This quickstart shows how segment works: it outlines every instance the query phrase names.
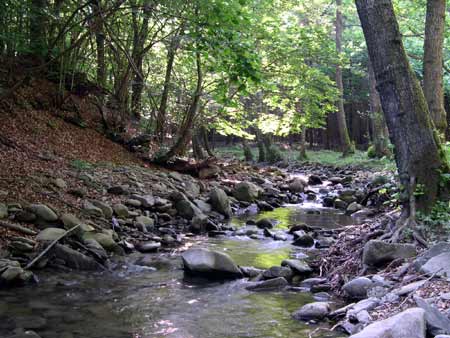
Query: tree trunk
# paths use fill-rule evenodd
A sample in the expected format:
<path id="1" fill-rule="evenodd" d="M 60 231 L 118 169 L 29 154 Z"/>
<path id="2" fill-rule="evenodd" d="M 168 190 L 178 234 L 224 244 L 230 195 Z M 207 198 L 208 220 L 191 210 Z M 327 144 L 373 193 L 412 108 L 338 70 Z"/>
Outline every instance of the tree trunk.
<path id="1" fill-rule="evenodd" d="M 344 106 L 344 92 L 342 75 L 342 71 L 339 61 L 336 65 L 336 84 L 338 89 L 339 95 L 337 103 L 336 121 L 337 123 L 336 127 L 338 132 L 341 150 L 344 156 L 348 155 L 354 152 L 349 136 L 346 122 Z M 341 11 L 342 4 L 342 0 L 336 0 L 336 50 L 339 56 L 342 51 L 343 18 Z"/>
<path id="2" fill-rule="evenodd" d="M 446 113 L 444 106 L 443 68 L 443 49 L 445 22 L 446 0 L 427 0 L 427 9 L 425 31 L 423 70 L 423 87 L 424 93 L 432 119 L 436 128 L 441 134 L 445 134 L 447 126 Z"/>
<path id="3" fill-rule="evenodd" d="M 30 30 L 29 34 L 30 40 L 30 50 L 32 55 L 42 60 L 47 53 L 47 38 L 46 34 L 47 20 L 46 12 L 47 2 L 46 0 L 31 0 L 30 17 Z"/>
<path id="4" fill-rule="evenodd" d="M 208 132 L 205 126 L 201 126 L 200 129 L 200 138 L 202 141 L 204 147 L 209 157 L 214 157 L 215 155 L 210 145 L 208 137 Z"/>
<path id="5" fill-rule="evenodd" d="M 193 98 L 180 129 L 178 138 L 176 142 L 167 153 L 157 160 L 159 162 L 167 162 L 175 156 L 182 154 L 185 150 L 191 136 L 193 123 L 199 109 L 202 92 L 203 80 L 203 76 L 201 66 L 201 57 L 200 52 L 196 51 L 197 82 L 196 87 Z"/>
<path id="6" fill-rule="evenodd" d="M 193 135 L 192 138 L 192 148 L 194 156 L 195 159 L 199 160 L 203 160 L 207 157 L 206 156 L 205 152 L 202 146 L 201 137 L 201 132 L 200 130 L 196 130 Z"/>
<path id="7" fill-rule="evenodd" d="M 165 74 L 165 78 L 163 87 L 163 91 L 161 96 L 161 100 L 159 108 L 157 115 L 156 124 L 156 133 L 157 139 L 160 145 L 163 143 L 164 139 L 165 128 L 167 107 L 168 100 L 170 88 L 171 79 L 175 57 L 179 44 L 179 34 L 176 34 L 172 39 L 167 52 L 167 62 Z"/>
<path id="8" fill-rule="evenodd" d="M 305 126 L 302 126 L 301 135 L 300 146 L 300 150 L 299 159 L 302 160 L 303 160 L 307 159 L 306 148 L 306 132 L 307 130 Z"/>
<path id="9" fill-rule="evenodd" d="M 433 130 L 433 126 L 423 92 L 418 81 L 409 65 L 391 0 L 356 0 L 356 3 L 376 81 L 391 140 L 395 147 L 395 157 L 401 185 L 406 197 L 402 199 L 405 210 L 409 214 L 408 199 L 415 192 L 410 190 L 412 177 L 423 192 L 417 199 L 418 207 L 428 212 L 438 198 L 442 172 L 448 172 L 448 166 L 442 155 L 442 151 L 439 140 Z"/>
<path id="10" fill-rule="evenodd" d="M 372 131 L 372 135 L 373 145 L 375 153 L 375 157 L 380 158 L 389 154 L 388 143 L 388 134 L 386 124 L 384 117 L 379 94 L 376 88 L 376 82 L 374 72 L 371 64 L 369 59 L 369 67 L 368 71 L 369 75 L 369 90 L 370 98 L 369 96 L 370 106 L 370 116 L 372 123 L 373 128 Z"/>
<path id="11" fill-rule="evenodd" d="M 266 152 L 263 140 L 263 137 L 260 131 L 258 129 L 256 132 L 256 136 L 258 151 L 259 151 L 258 156 L 258 162 L 264 162 L 267 160 L 266 156 Z"/>
<path id="12" fill-rule="evenodd" d="M 106 74 L 105 51 L 105 36 L 103 24 L 102 13 L 102 7 L 101 0 L 95 0 L 92 2 L 92 6 L 94 14 L 95 35 L 97 55 L 97 65 L 96 74 L 97 84 L 103 88 L 106 86 Z"/>

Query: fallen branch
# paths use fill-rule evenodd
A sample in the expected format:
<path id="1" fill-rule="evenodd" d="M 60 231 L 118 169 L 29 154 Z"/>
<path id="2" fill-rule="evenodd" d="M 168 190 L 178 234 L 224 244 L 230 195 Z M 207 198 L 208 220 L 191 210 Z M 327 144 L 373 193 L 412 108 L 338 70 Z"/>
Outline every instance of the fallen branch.
<path id="1" fill-rule="evenodd" d="M 46 253 L 50 251 L 50 249 L 54 246 L 61 240 L 78 228 L 82 224 L 78 224 L 65 232 L 65 233 L 60 236 L 51 243 L 37 256 L 30 262 L 26 265 L 24 269 L 29 269 L 41 259 Z"/>
<path id="2" fill-rule="evenodd" d="M 0 221 L 0 226 L 8 229 L 23 233 L 24 234 L 33 236 L 37 234 L 37 232 L 35 231 L 19 225 L 9 223 L 2 221 Z"/>

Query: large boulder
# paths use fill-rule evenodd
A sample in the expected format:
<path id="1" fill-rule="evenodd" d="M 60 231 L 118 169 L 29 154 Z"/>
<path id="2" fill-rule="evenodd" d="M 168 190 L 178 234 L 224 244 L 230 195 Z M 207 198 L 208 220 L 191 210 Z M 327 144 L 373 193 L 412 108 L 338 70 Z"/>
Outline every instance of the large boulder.
<path id="1" fill-rule="evenodd" d="M 175 207 L 179 215 L 184 218 L 190 220 L 196 216 L 198 216 L 203 215 L 202 211 L 193 203 L 189 200 L 186 198 L 187 199 L 182 199 L 177 202 L 176 201 Z"/>
<path id="2" fill-rule="evenodd" d="M 295 178 L 289 183 L 288 187 L 290 191 L 296 193 L 300 193 L 304 192 L 306 185 L 307 187 L 307 183 L 304 179 L 300 178 Z"/>
<path id="3" fill-rule="evenodd" d="M 210 200 L 213 210 L 214 210 L 227 217 L 227 218 L 231 217 L 232 213 L 229 199 L 227 195 L 223 190 L 218 188 L 214 188 L 210 193 L 209 198 L 210 196 Z"/>
<path id="4" fill-rule="evenodd" d="M 426 338 L 426 331 L 425 310 L 418 308 L 410 308 L 410 309 L 384 320 L 376 322 L 368 326 L 358 333 L 349 338 Z"/>
<path id="5" fill-rule="evenodd" d="M 392 261 L 396 259 L 405 259 L 410 258 L 416 256 L 417 252 L 415 246 L 411 244 L 407 244 L 389 243 L 378 240 L 371 240 L 364 245 L 363 256 L 363 263 L 370 266 L 379 266 Z"/>
<path id="6" fill-rule="evenodd" d="M 327 302 L 313 302 L 303 306 L 293 314 L 293 318 L 297 320 L 319 320 L 325 318 L 329 314 L 330 310 L 330 304 Z"/>
<path id="7" fill-rule="evenodd" d="M 204 249 L 191 249 L 184 252 L 182 256 L 183 265 L 186 272 L 195 275 L 199 275 L 211 278 L 242 278 L 242 272 L 230 257 L 226 254 L 221 252 Z"/>
<path id="8" fill-rule="evenodd" d="M 450 279 L 450 252 L 445 252 L 431 258 L 420 268 L 420 272 L 429 276 L 433 275 L 445 277 Z"/>
<path id="9" fill-rule="evenodd" d="M 343 289 L 347 296 L 351 298 L 358 299 L 362 299 L 367 297 L 367 291 L 371 288 L 373 287 L 373 283 L 369 278 L 365 277 L 358 277 L 344 284 Z"/>
<path id="10" fill-rule="evenodd" d="M 237 184 L 236 184 L 232 192 L 233 195 L 237 200 L 247 202 L 251 202 L 255 201 L 259 197 L 261 189 L 256 185 L 250 182 L 241 182 Z"/>
<path id="11" fill-rule="evenodd" d="M 425 318 L 427 323 L 427 327 L 428 333 L 433 335 L 444 334 L 450 334 L 450 321 L 448 317 L 442 313 L 435 307 L 431 305 L 423 299 L 415 295 L 414 299 L 417 305 L 425 311 Z"/>
<path id="12" fill-rule="evenodd" d="M 441 242 L 434 245 L 424 252 L 417 257 L 414 262 L 414 267 L 415 267 L 418 272 L 422 266 L 428 261 L 432 258 L 446 252 L 450 252 L 450 243 L 445 242 Z"/>
<path id="13" fill-rule="evenodd" d="M 27 209 L 27 210 L 36 215 L 38 221 L 49 222 L 54 222 L 58 220 L 58 217 L 54 211 L 47 206 L 42 204 L 31 204 Z"/>

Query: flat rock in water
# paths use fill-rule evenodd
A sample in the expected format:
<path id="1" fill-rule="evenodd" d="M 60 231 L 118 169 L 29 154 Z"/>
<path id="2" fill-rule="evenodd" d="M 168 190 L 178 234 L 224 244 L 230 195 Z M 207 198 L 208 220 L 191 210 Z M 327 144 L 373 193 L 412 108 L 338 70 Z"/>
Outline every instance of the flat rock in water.
<path id="1" fill-rule="evenodd" d="M 279 278 L 275 278 L 258 282 L 252 284 L 247 286 L 246 289 L 250 291 L 266 291 L 278 289 L 281 289 L 287 286 L 288 284 L 287 280 L 283 277 L 277 277 Z"/>
<path id="2" fill-rule="evenodd" d="M 351 338 L 426 338 L 426 331 L 425 310 L 418 308 L 411 308 L 407 310 L 387 319 L 373 323 L 365 328 L 360 332 L 350 337 Z"/>
<path id="3" fill-rule="evenodd" d="M 186 272 L 196 275 L 200 275 L 212 278 L 240 278 L 243 276 L 241 271 L 231 258 L 227 254 L 216 251 L 204 249 L 189 249 L 182 254 L 183 265 Z"/>
<path id="4" fill-rule="evenodd" d="M 253 267 L 241 266 L 240 268 L 242 272 L 245 277 L 253 278 L 258 276 L 258 275 L 262 274 L 264 270 Z"/>
<path id="5" fill-rule="evenodd" d="M 149 241 L 147 242 L 142 242 L 136 245 L 136 250 L 138 250 L 140 252 L 145 253 L 156 252 L 161 246 L 161 242 Z"/>
<path id="6" fill-rule="evenodd" d="M 363 254 L 363 263 L 370 266 L 379 266 L 392 261 L 396 259 L 405 259 L 410 258 L 416 256 L 417 252 L 415 246 L 411 244 L 407 244 L 389 243 L 378 240 L 371 240 L 365 244 Z"/>
<path id="7" fill-rule="evenodd" d="M 263 275 L 264 279 L 272 279 L 280 277 L 284 277 L 284 278 L 288 279 L 292 278 L 293 272 L 292 274 L 292 270 L 288 267 L 277 266 L 273 266 L 263 272 Z"/>
<path id="8" fill-rule="evenodd" d="M 291 259 L 286 259 L 282 261 L 281 265 L 290 267 L 294 272 L 302 274 L 308 273 L 312 272 L 312 268 L 304 261 L 303 260 Z"/>
<path id="9" fill-rule="evenodd" d="M 319 320 L 325 318 L 329 314 L 330 310 L 330 304 L 327 302 L 314 302 L 305 305 L 295 312 L 293 314 L 293 318 L 297 320 Z"/>

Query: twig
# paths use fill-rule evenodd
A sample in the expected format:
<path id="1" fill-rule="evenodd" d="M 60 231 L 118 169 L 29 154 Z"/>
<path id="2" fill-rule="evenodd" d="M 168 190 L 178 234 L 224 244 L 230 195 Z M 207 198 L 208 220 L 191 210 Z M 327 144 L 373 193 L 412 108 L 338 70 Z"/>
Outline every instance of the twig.
<path id="1" fill-rule="evenodd" d="M 29 269 L 37 262 L 57 243 L 62 239 L 75 230 L 79 227 L 80 227 L 81 224 L 78 224 L 65 232 L 65 233 L 61 235 L 56 239 L 49 245 L 36 257 L 30 262 L 25 267 L 24 269 Z"/>
<path id="2" fill-rule="evenodd" d="M 33 230 L 29 229 L 19 225 L 13 224 L 8 223 L 3 221 L 0 221 L 0 226 L 3 227 L 19 232 L 29 235 L 31 235 L 33 236 L 37 234 L 37 232 Z"/>

